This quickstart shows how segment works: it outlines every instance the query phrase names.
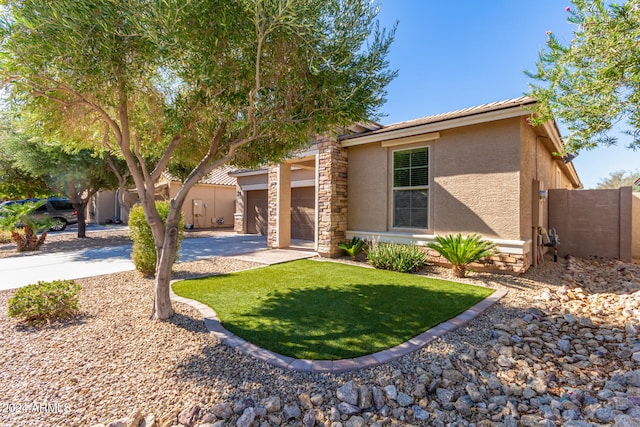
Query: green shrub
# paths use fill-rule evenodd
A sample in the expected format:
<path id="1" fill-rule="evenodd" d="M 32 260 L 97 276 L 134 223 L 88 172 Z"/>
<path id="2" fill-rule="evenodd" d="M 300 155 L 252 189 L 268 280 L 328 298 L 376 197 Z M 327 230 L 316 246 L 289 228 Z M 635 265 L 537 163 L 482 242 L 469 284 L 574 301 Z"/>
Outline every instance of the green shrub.
<path id="1" fill-rule="evenodd" d="M 375 242 L 370 245 L 368 256 L 368 262 L 376 268 L 406 273 L 416 271 L 423 267 L 426 259 L 426 254 L 422 249 L 413 243 L 408 245 L 395 243 L 385 243 Z"/>
<path id="2" fill-rule="evenodd" d="M 364 250 L 366 246 L 366 242 L 358 237 L 353 237 L 350 241 L 339 243 L 339 247 L 345 251 L 353 260 Z"/>
<path id="3" fill-rule="evenodd" d="M 466 276 L 467 265 L 473 262 L 478 261 L 495 253 L 495 244 L 489 241 L 483 240 L 478 234 L 471 234 L 464 239 L 460 233 L 456 235 L 440 236 L 435 236 L 436 242 L 428 244 L 428 247 L 434 249 L 445 258 L 448 262 L 452 264 L 454 275 L 461 278 Z"/>
<path id="4" fill-rule="evenodd" d="M 77 313 L 78 293 L 81 288 L 80 285 L 71 280 L 59 280 L 51 282 L 40 282 L 20 288 L 8 302 L 8 315 L 11 317 L 18 317 L 31 324 L 36 324 L 50 323 L 51 320 L 69 318 Z"/>
<path id="5" fill-rule="evenodd" d="M 157 258 L 155 245 L 151 229 L 146 220 L 143 209 L 141 205 L 137 205 L 130 210 L 129 221 L 130 234 L 133 242 L 132 259 L 137 270 L 145 275 L 150 276 L 155 275 L 156 269 Z M 165 224 L 169 212 L 170 206 L 169 202 L 160 201 L 155 203 L 160 216 Z M 183 237 L 184 222 L 181 214 L 179 225 L 178 243 L 177 250 L 181 245 Z M 173 261 L 177 260 L 178 254 L 176 250 L 176 257 Z"/>

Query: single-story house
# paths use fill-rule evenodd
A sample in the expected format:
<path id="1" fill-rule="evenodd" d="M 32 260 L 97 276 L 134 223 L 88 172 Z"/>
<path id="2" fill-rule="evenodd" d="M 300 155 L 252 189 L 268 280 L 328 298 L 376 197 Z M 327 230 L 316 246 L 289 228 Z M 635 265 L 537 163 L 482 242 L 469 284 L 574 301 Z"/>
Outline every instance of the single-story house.
<path id="1" fill-rule="evenodd" d="M 182 208 L 185 222 L 193 229 L 232 227 L 235 208 L 236 190 L 236 178 L 229 175 L 231 168 L 226 165 L 213 170 L 195 185 L 189 192 Z M 97 223 L 118 222 L 127 223 L 129 210 L 138 200 L 136 189 L 126 191 L 124 201 L 118 196 L 117 191 L 102 191 L 96 194 L 88 207 L 89 213 L 88 218 Z M 168 200 L 176 195 L 183 182 L 168 172 L 164 172 L 156 185 L 156 200 Z"/>
<path id="2" fill-rule="evenodd" d="M 492 258 L 488 267 L 521 273 L 539 262 L 548 229 L 547 190 L 557 188 L 576 189 L 582 186 L 571 160 L 556 154 L 562 151 L 562 140 L 555 122 L 550 121 L 539 127 L 530 126 L 528 119 L 535 101 L 528 97 L 518 98 L 384 126 L 373 123 L 354 125 L 343 135 L 336 138 L 320 138 L 282 163 L 261 169 L 230 172 L 238 180 L 234 228 L 239 233 L 267 234 L 269 246 L 275 248 L 290 247 L 292 239 L 308 240 L 323 257 L 340 255 L 339 243 L 356 236 L 369 240 L 407 242 L 427 245 L 437 235 L 478 233 L 497 244 L 499 254 Z"/>

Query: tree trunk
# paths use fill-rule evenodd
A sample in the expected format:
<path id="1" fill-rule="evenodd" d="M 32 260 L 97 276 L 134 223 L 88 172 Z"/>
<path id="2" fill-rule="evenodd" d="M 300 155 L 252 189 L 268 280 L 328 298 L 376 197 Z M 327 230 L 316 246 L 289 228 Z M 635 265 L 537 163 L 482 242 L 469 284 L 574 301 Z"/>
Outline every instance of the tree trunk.
<path id="1" fill-rule="evenodd" d="M 80 208 L 77 208 L 75 204 L 73 205 L 77 212 L 78 224 L 77 238 L 85 238 L 86 236 L 86 227 L 85 208 L 83 204 L 80 205 Z"/>
<path id="2" fill-rule="evenodd" d="M 453 265 L 453 272 L 455 277 L 462 278 L 466 277 L 466 265 Z"/>
<path id="3" fill-rule="evenodd" d="M 165 232 L 165 238 L 161 250 L 157 251 L 158 257 L 155 280 L 154 297 L 154 313 L 153 318 L 159 320 L 166 320 L 174 314 L 170 298 L 170 284 L 172 273 L 172 267 L 174 262 L 177 249 L 178 237 L 178 225 L 174 223 L 172 224 L 168 222 Z"/>

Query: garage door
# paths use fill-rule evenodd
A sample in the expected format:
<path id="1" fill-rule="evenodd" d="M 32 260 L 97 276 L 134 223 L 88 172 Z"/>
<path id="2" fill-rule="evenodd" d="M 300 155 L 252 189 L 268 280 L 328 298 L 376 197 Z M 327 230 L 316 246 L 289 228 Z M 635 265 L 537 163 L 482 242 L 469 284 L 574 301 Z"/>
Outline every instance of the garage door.
<path id="1" fill-rule="evenodd" d="M 315 229 L 315 187 L 300 187 L 291 189 L 291 238 L 305 240 L 314 241 Z"/>
<path id="2" fill-rule="evenodd" d="M 247 218 L 247 232 L 251 234 L 267 235 L 268 201 L 268 194 L 267 190 L 253 190 L 247 192 L 247 208 L 246 212 Z"/>

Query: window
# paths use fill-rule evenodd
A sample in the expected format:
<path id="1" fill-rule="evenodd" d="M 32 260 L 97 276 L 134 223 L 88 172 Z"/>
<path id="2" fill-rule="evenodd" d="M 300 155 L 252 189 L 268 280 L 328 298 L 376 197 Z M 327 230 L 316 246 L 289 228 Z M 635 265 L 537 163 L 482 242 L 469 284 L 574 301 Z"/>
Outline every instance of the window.
<path id="1" fill-rule="evenodd" d="M 416 149 L 397 151 L 393 152 L 393 227 L 402 228 L 417 228 L 424 229 L 428 228 L 429 163 L 428 147 Z"/>

